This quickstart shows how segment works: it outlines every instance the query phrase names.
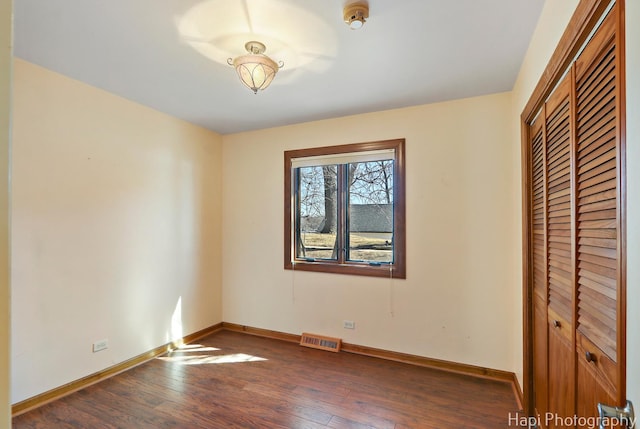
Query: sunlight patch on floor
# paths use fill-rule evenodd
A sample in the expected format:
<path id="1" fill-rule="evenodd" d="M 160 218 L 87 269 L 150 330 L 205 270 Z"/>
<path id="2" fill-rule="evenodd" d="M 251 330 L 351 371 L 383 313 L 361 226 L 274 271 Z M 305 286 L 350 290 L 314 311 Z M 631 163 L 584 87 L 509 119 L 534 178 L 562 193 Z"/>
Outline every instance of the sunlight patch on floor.
<path id="1" fill-rule="evenodd" d="M 200 352 L 217 351 L 221 350 L 218 348 L 205 346 L 198 344 L 184 344 L 171 351 L 171 353 L 183 352 L 184 353 L 188 352 L 193 353 Z"/>
<path id="2" fill-rule="evenodd" d="M 158 359 L 169 362 L 185 365 L 218 364 L 253 362 L 262 361 L 266 361 L 267 359 L 251 355 L 240 353 L 235 354 L 221 355 L 189 355 L 167 356 L 159 357 Z"/>

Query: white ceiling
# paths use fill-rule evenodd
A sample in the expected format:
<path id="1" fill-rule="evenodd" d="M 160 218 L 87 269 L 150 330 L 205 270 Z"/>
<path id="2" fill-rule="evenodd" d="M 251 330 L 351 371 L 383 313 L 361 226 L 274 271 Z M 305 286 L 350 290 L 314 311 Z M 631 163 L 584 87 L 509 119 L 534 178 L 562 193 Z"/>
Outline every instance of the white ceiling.
<path id="1" fill-rule="evenodd" d="M 15 5 L 15 56 L 223 134 L 468 97 L 511 90 L 545 0 L 369 0 L 370 18 L 361 30 L 350 30 L 341 18 L 344 0 L 16 0 Z M 226 58 L 244 54 L 244 42 L 254 39 L 265 42 L 270 58 L 286 63 L 269 88 L 255 95 L 240 83 L 232 67 L 226 64 Z"/>

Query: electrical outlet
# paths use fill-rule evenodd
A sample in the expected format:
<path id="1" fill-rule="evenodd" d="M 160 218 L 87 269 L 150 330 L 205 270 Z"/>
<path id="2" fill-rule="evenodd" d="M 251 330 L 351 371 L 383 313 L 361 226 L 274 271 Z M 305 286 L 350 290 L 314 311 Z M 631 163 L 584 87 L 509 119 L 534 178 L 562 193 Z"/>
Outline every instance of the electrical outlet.
<path id="1" fill-rule="evenodd" d="M 98 352 L 102 350 L 104 350 L 108 348 L 108 339 L 102 339 L 104 340 L 100 340 L 93 343 L 93 353 Z"/>
<path id="2" fill-rule="evenodd" d="M 344 320 L 343 323 L 343 327 L 346 329 L 355 329 L 355 322 L 353 321 L 348 320 Z"/>

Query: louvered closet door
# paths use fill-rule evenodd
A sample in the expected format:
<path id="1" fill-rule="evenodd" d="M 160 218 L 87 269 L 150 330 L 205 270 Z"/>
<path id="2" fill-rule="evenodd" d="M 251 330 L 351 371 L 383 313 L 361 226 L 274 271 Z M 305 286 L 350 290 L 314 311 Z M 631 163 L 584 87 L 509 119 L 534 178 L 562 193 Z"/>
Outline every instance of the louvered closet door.
<path id="1" fill-rule="evenodd" d="M 574 331 L 573 324 L 574 300 L 572 242 L 572 226 L 574 222 L 572 213 L 571 152 L 571 90 L 572 76 L 570 73 L 556 89 L 545 105 L 543 112 L 545 119 L 547 186 L 547 238 L 548 316 L 548 411 L 560 416 L 570 416 L 575 414 L 574 383 Z M 549 428 L 556 428 L 554 422 L 550 422 Z"/>
<path id="2" fill-rule="evenodd" d="M 619 19 L 618 5 L 614 5 L 593 36 L 546 102 L 537 117 L 529 126 L 527 148 L 530 202 L 529 219 L 529 291 L 532 297 L 529 309 L 532 318 L 529 330 L 532 349 L 532 380 L 535 410 L 540 415 L 558 416 L 560 420 L 551 419 L 547 426 L 552 429 L 567 421 L 590 422 L 572 417 L 596 417 L 598 403 L 622 406 L 625 398 L 625 289 L 624 266 L 626 252 L 624 248 L 624 145 L 622 129 L 624 110 L 622 95 L 624 83 L 620 76 L 621 64 L 617 31 Z"/>
<path id="3" fill-rule="evenodd" d="M 547 360 L 547 295 L 546 216 L 546 205 L 545 144 L 543 134 L 544 117 L 540 117 L 531 125 L 530 134 L 532 138 L 531 142 L 532 176 L 532 196 L 533 206 L 532 210 L 533 228 L 533 273 L 534 307 L 533 339 L 534 367 L 534 388 L 536 409 L 539 414 L 544 415 L 547 411 L 547 381 L 548 377 Z"/>
<path id="4" fill-rule="evenodd" d="M 618 72 L 615 32 L 617 15 L 612 11 L 587 47 L 575 63 L 576 84 L 577 156 L 576 162 L 577 170 L 577 294 L 577 403 L 579 416 L 595 416 L 597 403 L 618 404 L 621 372 L 621 357 L 618 346 L 618 302 L 620 298 L 619 223 L 618 167 L 620 138 L 618 120 Z"/>

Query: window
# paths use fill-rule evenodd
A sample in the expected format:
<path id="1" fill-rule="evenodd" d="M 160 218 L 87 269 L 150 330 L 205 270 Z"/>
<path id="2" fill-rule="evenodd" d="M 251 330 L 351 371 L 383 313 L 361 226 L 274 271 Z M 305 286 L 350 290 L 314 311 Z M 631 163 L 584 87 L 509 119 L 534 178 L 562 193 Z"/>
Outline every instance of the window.
<path id="1" fill-rule="evenodd" d="M 285 153 L 285 201 L 284 268 L 288 269 L 398 278 L 406 278 L 405 251 L 405 206 L 404 139 L 287 151 Z"/>

